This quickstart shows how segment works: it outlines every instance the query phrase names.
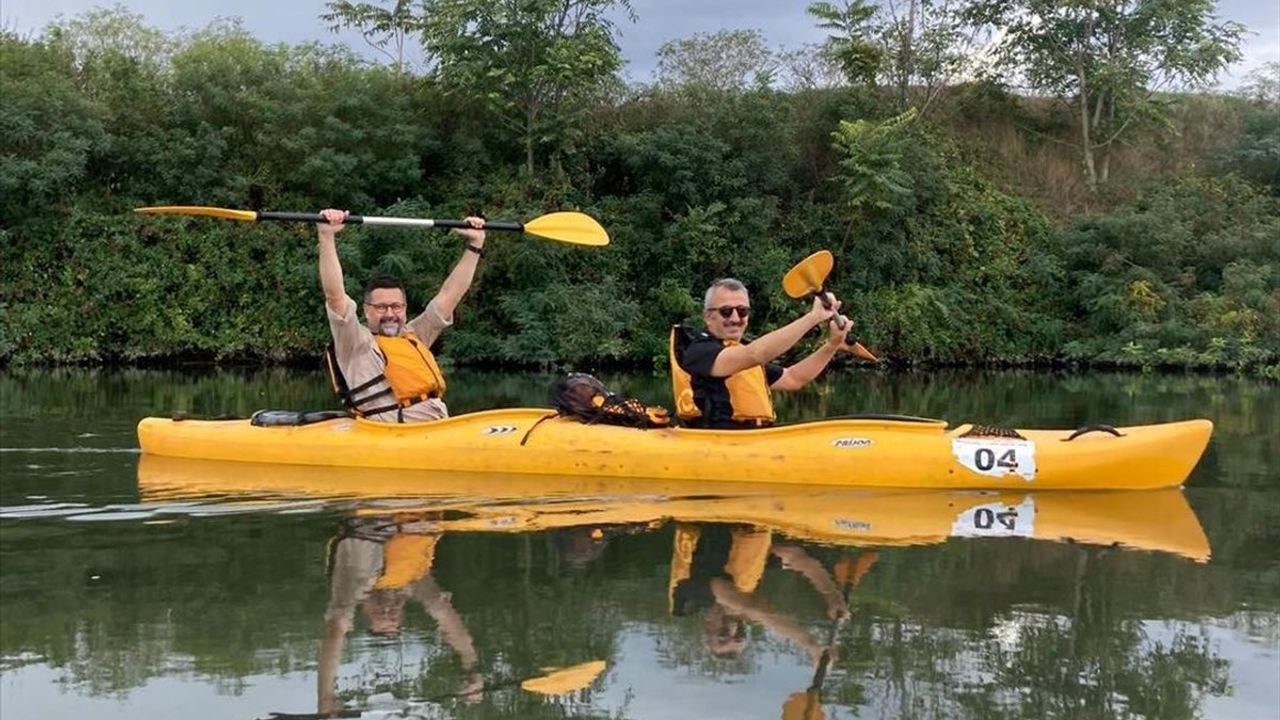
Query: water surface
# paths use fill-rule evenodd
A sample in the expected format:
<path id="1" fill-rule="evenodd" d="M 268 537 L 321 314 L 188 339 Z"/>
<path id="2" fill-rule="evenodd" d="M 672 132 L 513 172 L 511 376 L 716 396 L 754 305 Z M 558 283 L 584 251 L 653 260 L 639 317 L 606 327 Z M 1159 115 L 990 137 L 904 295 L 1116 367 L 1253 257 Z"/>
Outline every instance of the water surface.
<path id="1" fill-rule="evenodd" d="M 896 375 L 844 372 L 780 404 L 789 420 L 857 412 L 890 412 L 1023 426 L 1074 427 L 1091 422 L 1133 424 L 1206 416 L 1216 422 L 1215 438 L 1184 492 L 1049 497 L 760 490 L 744 499 L 710 487 L 675 498 L 623 487 L 625 502 L 565 479 L 540 490 L 497 480 L 423 480 L 421 490 L 377 497 L 361 491 L 361 476 L 323 476 L 328 494 L 308 493 L 306 471 L 168 464 L 138 455 L 133 426 L 146 414 L 248 414 L 258 407 L 331 408 L 322 377 L 303 371 L 8 371 L 0 385 L 0 718 L 260 717 L 344 707 L 368 717 L 918 718 L 1275 718 L 1280 696 L 1280 386 L 1232 377 L 1006 372 Z M 545 403 L 552 376 L 459 372 L 451 373 L 452 411 Z M 606 669 L 583 689 L 556 697 L 521 689 L 515 681 L 598 659 Z M 609 385 L 656 403 L 666 399 L 665 377 L 604 375 Z M 987 507 L 1036 520 L 1034 532 L 977 514 Z M 735 572 L 706 575 L 706 559 L 735 547 Z M 837 658 L 817 684 L 823 647 L 833 638 Z M 831 617 L 851 576 L 847 621 Z"/>

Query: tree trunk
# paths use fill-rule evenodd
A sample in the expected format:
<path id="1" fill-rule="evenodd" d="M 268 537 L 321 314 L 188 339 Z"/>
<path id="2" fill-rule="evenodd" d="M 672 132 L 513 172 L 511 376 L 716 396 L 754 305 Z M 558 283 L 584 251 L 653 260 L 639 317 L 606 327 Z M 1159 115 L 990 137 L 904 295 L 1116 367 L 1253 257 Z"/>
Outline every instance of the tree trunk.
<path id="1" fill-rule="evenodd" d="M 1082 65 L 1076 65 L 1079 78 L 1079 112 L 1083 157 L 1087 183 L 1090 191 L 1096 191 L 1098 182 L 1091 132 L 1091 119 L 1085 74 Z"/>
<path id="2" fill-rule="evenodd" d="M 527 111 L 526 116 L 525 141 L 526 168 L 529 178 L 533 178 L 534 170 L 534 114 Z"/>
<path id="3" fill-rule="evenodd" d="M 914 40 L 918 9 L 918 0 L 909 0 L 909 6 L 907 26 L 904 39 L 902 75 L 900 93 L 900 109 L 905 110 L 908 106 L 911 79 L 914 75 Z"/>
<path id="4" fill-rule="evenodd" d="M 1088 41 L 1092 34 L 1093 20 L 1091 16 L 1085 19 L 1083 36 L 1079 39 L 1080 45 L 1076 51 L 1076 69 L 1078 80 L 1080 124 L 1082 136 L 1082 143 L 1083 157 L 1086 174 L 1086 181 L 1091 192 L 1096 192 L 1098 181 L 1094 153 L 1094 147 L 1092 142 L 1089 86 L 1087 81 L 1083 58 Z"/>
<path id="5" fill-rule="evenodd" d="M 1090 191 L 1096 191 L 1098 184 L 1098 176 L 1095 161 L 1094 148 L 1092 144 L 1090 128 L 1090 116 L 1088 110 L 1086 97 L 1082 93 L 1081 100 L 1080 123 L 1081 127 L 1083 159 L 1087 183 Z"/>
<path id="6" fill-rule="evenodd" d="M 1112 154 L 1112 140 L 1110 138 L 1101 149 L 1101 154 L 1098 181 L 1101 184 L 1106 184 L 1109 180 L 1109 171 Z M 1106 99 L 1107 105 L 1107 116 L 1106 132 L 1113 132 L 1115 128 L 1115 104 L 1113 95 L 1109 95 Z"/>

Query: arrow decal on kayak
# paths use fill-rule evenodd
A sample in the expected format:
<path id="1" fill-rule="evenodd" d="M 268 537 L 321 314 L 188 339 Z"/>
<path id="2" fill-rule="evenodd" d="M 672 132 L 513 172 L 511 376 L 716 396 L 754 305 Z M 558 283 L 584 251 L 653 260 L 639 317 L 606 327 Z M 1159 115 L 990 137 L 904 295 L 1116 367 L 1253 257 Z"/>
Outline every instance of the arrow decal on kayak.
<path id="1" fill-rule="evenodd" d="M 481 432 L 481 434 L 486 436 L 510 434 L 517 431 L 518 427 L 513 425 L 500 425 L 496 426 L 491 426 L 484 428 Z"/>

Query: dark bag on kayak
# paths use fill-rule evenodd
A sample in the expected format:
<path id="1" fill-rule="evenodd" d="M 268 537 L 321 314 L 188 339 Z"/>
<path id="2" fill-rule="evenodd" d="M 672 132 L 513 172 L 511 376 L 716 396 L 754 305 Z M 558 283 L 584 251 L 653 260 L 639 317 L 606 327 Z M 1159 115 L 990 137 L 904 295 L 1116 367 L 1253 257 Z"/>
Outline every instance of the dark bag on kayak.
<path id="1" fill-rule="evenodd" d="M 556 382 L 552 389 L 552 400 L 561 416 L 573 416 L 586 424 L 599 423 L 644 428 L 660 428 L 669 427 L 671 423 L 668 411 L 664 407 L 647 405 L 638 400 L 611 393 L 603 383 L 591 375 L 582 373 L 572 373 Z"/>

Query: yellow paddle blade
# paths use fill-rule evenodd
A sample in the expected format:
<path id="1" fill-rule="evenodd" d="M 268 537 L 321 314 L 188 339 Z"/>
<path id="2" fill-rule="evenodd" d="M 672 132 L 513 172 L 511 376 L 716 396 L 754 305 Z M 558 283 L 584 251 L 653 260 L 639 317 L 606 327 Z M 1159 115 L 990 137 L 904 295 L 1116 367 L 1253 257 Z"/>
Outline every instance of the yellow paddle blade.
<path id="1" fill-rule="evenodd" d="M 200 206 L 155 206 L 134 209 L 135 213 L 144 214 L 169 215 L 203 216 L 251 222 L 257 220 L 257 213 L 252 211 Z"/>
<path id="2" fill-rule="evenodd" d="M 596 660 L 564 668 L 550 670 L 547 674 L 537 677 L 528 679 L 521 682 L 521 688 L 528 691 L 549 695 L 563 695 L 584 688 L 592 682 L 604 671 L 607 663 L 603 660 Z"/>
<path id="3" fill-rule="evenodd" d="M 794 693 L 785 701 L 782 711 L 782 720 L 825 720 L 825 715 L 816 690 Z"/>
<path id="4" fill-rule="evenodd" d="M 554 212 L 536 218 L 524 224 L 524 232 L 531 235 L 572 244 L 592 246 L 604 246 L 609 244 L 609 237 L 606 231 L 596 220 L 584 214 L 575 212 Z"/>
<path id="5" fill-rule="evenodd" d="M 845 555 L 838 561 L 835 567 L 836 580 L 838 584 L 857 584 L 862 578 L 878 561 L 878 553 L 874 551 L 869 551 L 861 554 L 854 560 Z"/>
<path id="6" fill-rule="evenodd" d="M 826 279 L 834 266 L 834 258 L 828 250 L 821 250 L 809 256 L 797 264 L 785 275 L 782 283 L 784 291 L 789 296 L 793 298 L 801 298 L 811 294 L 820 292 Z"/>
<path id="7" fill-rule="evenodd" d="M 879 358 L 861 343 L 855 341 L 851 347 L 851 351 L 855 357 L 871 362 L 879 362 Z"/>

